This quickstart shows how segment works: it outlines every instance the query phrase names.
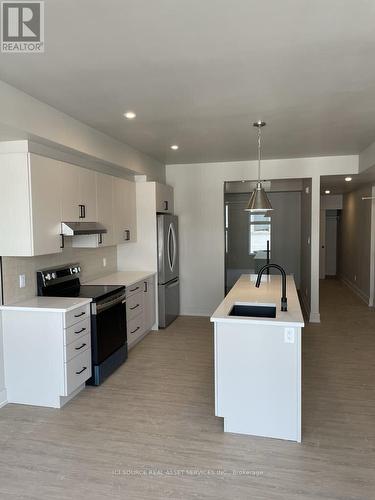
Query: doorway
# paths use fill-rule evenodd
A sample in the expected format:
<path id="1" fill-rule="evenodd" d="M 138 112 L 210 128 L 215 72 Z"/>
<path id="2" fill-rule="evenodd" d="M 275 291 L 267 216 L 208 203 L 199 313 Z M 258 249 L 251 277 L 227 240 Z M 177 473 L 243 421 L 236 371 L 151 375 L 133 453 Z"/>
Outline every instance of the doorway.
<path id="1" fill-rule="evenodd" d="M 293 273 L 297 288 L 299 288 L 300 278 L 301 232 L 301 181 L 297 182 L 292 181 L 283 181 L 282 192 L 277 183 L 274 188 L 267 193 L 274 210 L 267 213 L 255 214 L 245 210 L 248 202 L 252 183 L 228 182 L 224 193 L 225 219 L 225 293 L 227 294 L 238 279 L 243 274 L 256 274 L 267 261 L 267 245 L 270 262 L 276 263 L 282 266 L 288 275 Z M 287 191 L 288 187 L 287 182 L 291 191 Z M 270 181 L 270 184 L 277 181 Z M 271 275 L 274 270 L 270 270 Z"/>

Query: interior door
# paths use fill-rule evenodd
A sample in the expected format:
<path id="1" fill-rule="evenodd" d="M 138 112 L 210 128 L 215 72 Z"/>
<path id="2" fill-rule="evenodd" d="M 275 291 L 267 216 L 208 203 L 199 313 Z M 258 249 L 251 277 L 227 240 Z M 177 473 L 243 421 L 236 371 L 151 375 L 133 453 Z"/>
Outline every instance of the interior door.
<path id="1" fill-rule="evenodd" d="M 320 248 L 319 271 L 319 275 L 320 279 L 325 279 L 326 273 L 326 252 L 325 248 L 326 242 L 325 243 L 326 235 L 326 211 L 324 210 L 320 210 Z"/>
<path id="2" fill-rule="evenodd" d="M 325 251 L 326 249 L 325 268 L 326 276 L 336 276 L 337 258 L 337 215 L 327 213 L 326 220 L 326 236 L 325 240 L 326 246 Z"/>

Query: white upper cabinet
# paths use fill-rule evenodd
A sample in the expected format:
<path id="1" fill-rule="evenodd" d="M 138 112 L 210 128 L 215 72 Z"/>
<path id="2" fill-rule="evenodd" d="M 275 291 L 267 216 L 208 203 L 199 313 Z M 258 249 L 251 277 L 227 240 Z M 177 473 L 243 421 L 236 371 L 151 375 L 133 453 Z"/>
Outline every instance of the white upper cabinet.
<path id="1" fill-rule="evenodd" d="M 61 221 L 68 222 L 80 222 L 82 213 L 80 193 L 79 167 L 66 163 L 58 162 L 60 167 L 59 174 L 59 180 L 61 199 Z"/>
<path id="2" fill-rule="evenodd" d="M 136 198 L 136 188 L 135 183 L 119 178 L 114 178 L 113 208 L 114 210 L 114 239 L 115 244 L 129 242 L 133 242 L 137 240 Z"/>
<path id="3" fill-rule="evenodd" d="M 114 221 L 113 198 L 113 183 L 114 177 L 104 174 L 96 173 L 96 188 L 97 210 L 98 221 L 107 229 L 107 233 L 103 234 L 101 238 L 99 237 L 98 241 L 101 241 L 100 246 L 110 246 L 115 244 L 114 239 Z"/>
<path id="4" fill-rule="evenodd" d="M 169 213 L 173 214 L 174 210 L 174 203 L 173 188 L 170 186 L 158 183 L 155 183 L 156 199 L 156 212 L 161 213 Z"/>
<path id="5" fill-rule="evenodd" d="M 39 255 L 57 253 L 61 252 L 61 238 L 60 234 L 61 230 L 60 217 L 60 200 L 55 191 L 56 180 L 58 177 L 59 166 L 57 161 L 32 154 L 30 154 L 30 185 L 31 195 L 32 225 L 33 255 Z"/>
<path id="6" fill-rule="evenodd" d="M 25 152 L 0 153 L 0 256 L 30 256 L 57 253 L 61 252 L 61 222 L 100 222 L 108 231 L 102 235 L 81 235 L 72 237 L 72 247 L 94 247 L 107 246 L 136 241 L 137 235 L 136 191 L 135 183 L 56 160 Z"/>
<path id="7" fill-rule="evenodd" d="M 98 221 L 97 208 L 97 193 L 96 189 L 97 175 L 95 171 L 90 170 L 83 168 L 79 168 L 79 176 L 80 198 L 81 203 L 79 203 L 83 205 L 83 216 L 81 219 L 82 222 L 94 222 Z"/>
<path id="8" fill-rule="evenodd" d="M 30 256 L 55 253 L 61 252 L 60 221 L 60 201 L 56 187 L 59 177 L 59 162 L 51 159 L 28 153 L 0 154 L 0 235 L 0 255 L 7 256 Z"/>
<path id="9" fill-rule="evenodd" d="M 67 222 L 94 222 L 97 220 L 96 205 L 96 172 L 67 163 L 59 162 L 60 166 L 61 209 L 61 220 Z"/>

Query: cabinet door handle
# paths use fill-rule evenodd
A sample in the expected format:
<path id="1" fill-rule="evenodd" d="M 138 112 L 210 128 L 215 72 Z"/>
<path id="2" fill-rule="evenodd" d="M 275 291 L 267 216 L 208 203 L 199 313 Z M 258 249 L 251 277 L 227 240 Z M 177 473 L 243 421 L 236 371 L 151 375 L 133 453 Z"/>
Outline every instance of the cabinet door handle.
<path id="1" fill-rule="evenodd" d="M 86 207 L 87 206 L 83 205 L 83 218 L 86 218 Z"/>
<path id="2" fill-rule="evenodd" d="M 99 239 L 98 243 L 99 245 L 103 243 L 103 237 L 101 233 L 99 235 Z"/>
<path id="3" fill-rule="evenodd" d="M 130 306 L 130 310 L 133 310 L 139 307 L 140 304 L 136 304 L 135 306 L 131 307 Z"/>
<path id="4" fill-rule="evenodd" d="M 124 239 L 125 241 L 129 241 L 130 239 L 130 230 L 126 229 L 125 231 L 124 229 Z"/>
<path id="5" fill-rule="evenodd" d="M 79 350 L 86 346 L 86 343 L 81 343 L 83 344 L 79 347 L 76 347 L 75 350 Z"/>
<path id="6" fill-rule="evenodd" d="M 79 217 L 80 219 L 84 218 L 83 211 L 83 205 L 79 204 L 81 205 L 77 205 L 79 206 Z"/>
<path id="7" fill-rule="evenodd" d="M 82 312 L 76 315 L 73 316 L 76 318 L 77 318 L 82 316 L 86 314 L 85 312 Z"/>
<path id="8" fill-rule="evenodd" d="M 130 332 L 132 334 L 136 332 L 140 329 L 139 325 L 136 329 Z"/>
<path id="9" fill-rule="evenodd" d="M 147 293 L 148 291 L 148 282 L 144 282 L 144 292 Z"/>
<path id="10" fill-rule="evenodd" d="M 86 328 L 84 327 L 82 328 L 81 329 L 81 330 L 73 332 L 76 334 L 79 334 L 86 330 Z"/>
<path id="11" fill-rule="evenodd" d="M 64 234 L 59 235 L 61 236 L 61 241 L 60 248 L 63 249 L 65 248 L 65 245 Z"/>
<path id="12" fill-rule="evenodd" d="M 132 289 L 130 289 L 130 292 L 133 292 L 139 289 L 139 286 L 136 287 Z"/>
<path id="13" fill-rule="evenodd" d="M 76 372 L 77 376 L 78 375 L 84 372 L 84 371 L 88 368 L 84 366 L 82 369 L 83 370 L 77 371 Z"/>
<path id="14" fill-rule="evenodd" d="M 166 211 L 167 211 L 169 207 L 168 201 L 164 201 L 164 206 L 165 204 L 164 209 Z"/>

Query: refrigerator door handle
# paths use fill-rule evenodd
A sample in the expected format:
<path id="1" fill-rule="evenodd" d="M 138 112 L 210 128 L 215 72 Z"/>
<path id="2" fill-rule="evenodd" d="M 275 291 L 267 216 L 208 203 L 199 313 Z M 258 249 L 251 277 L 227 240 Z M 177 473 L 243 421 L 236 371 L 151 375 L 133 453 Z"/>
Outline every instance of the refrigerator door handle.
<path id="1" fill-rule="evenodd" d="M 179 280 L 177 277 L 177 279 L 169 284 L 166 285 L 166 288 L 171 288 L 175 287 L 179 285 Z"/>
<path id="2" fill-rule="evenodd" d="M 175 267 L 176 259 L 177 247 L 176 242 L 176 238 L 175 229 L 173 224 L 171 224 L 170 229 L 171 227 L 171 231 L 173 246 L 173 251 L 172 264 L 171 271 L 173 271 Z"/>
<path id="3" fill-rule="evenodd" d="M 168 229 L 167 246 L 167 254 L 170 271 L 173 271 L 173 263 L 171 253 L 171 246 L 172 228 L 172 224 L 170 224 Z"/>

